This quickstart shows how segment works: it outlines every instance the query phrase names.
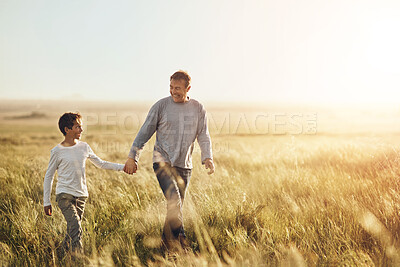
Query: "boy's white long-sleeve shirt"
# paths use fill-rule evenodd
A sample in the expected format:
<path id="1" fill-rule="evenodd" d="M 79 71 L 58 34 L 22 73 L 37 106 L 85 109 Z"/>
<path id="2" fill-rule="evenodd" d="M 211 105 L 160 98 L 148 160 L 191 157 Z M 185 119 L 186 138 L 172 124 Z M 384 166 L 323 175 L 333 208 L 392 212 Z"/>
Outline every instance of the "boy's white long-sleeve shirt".
<path id="1" fill-rule="evenodd" d="M 67 193 L 77 197 L 87 197 L 88 193 L 86 181 L 85 168 L 85 161 L 89 158 L 94 165 L 98 168 L 122 171 L 124 166 L 125 165 L 104 161 L 94 154 L 94 153 L 88 144 L 84 142 L 78 141 L 78 143 L 70 147 L 65 147 L 59 144 L 51 150 L 51 155 L 47 171 L 46 172 L 44 180 L 44 206 L 52 205 L 50 199 L 52 186 L 55 173 L 57 171 L 58 175 L 57 177 L 56 194 L 63 193 Z"/>

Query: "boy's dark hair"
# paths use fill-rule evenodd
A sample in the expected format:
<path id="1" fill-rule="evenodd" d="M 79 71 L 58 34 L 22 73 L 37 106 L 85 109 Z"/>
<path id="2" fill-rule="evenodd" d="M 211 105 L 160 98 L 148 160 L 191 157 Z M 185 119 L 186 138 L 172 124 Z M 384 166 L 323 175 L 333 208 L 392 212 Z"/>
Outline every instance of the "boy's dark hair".
<path id="1" fill-rule="evenodd" d="M 78 113 L 74 113 L 68 112 L 70 113 L 64 113 L 60 118 L 58 123 L 60 131 L 62 132 L 64 136 L 66 135 L 65 128 L 66 126 L 68 129 L 72 129 L 73 126 L 76 121 L 82 118 L 82 116 Z"/>
<path id="2" fill-rule="evenodd" d="M 184 80 L 187 89 L 190 84 L 191 80 L 191 78 L 187 72 L 182 70 L 180 70 L 176 72 L 170 77 L 170 81 L 173 80 Z"/>

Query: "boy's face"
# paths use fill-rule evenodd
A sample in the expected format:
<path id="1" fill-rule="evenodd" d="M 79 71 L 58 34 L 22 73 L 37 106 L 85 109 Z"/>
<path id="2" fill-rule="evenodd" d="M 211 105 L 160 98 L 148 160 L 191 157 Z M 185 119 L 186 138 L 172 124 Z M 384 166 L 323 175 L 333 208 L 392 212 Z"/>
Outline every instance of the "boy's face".
<path id="1" fill-rule="evenodd" d="M 82 131 L 83 133 L 82 124 L 82 120 L 78 119 L 79 120 L 75 121 L 73 127 L 72 125 L 72 129 L 65 128 L 66 134 L 66 136 L 72 137 L 74 139 L 80 139 L 81 135 Z"/>

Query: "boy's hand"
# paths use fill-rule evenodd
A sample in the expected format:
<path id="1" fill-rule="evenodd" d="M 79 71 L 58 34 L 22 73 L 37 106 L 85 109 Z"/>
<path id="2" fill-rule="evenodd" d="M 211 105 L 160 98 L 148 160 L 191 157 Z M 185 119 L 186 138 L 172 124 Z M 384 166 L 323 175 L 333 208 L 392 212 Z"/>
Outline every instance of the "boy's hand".
<path id="1" fill-rule="evenodd" d="M 212 159 L 208 158 L 205 161 L 205 167 L 206 169 L 210 169 L 210 171 L 208 173 L 210 176 L 213 172 L 214 174 L 215 168 L 214 163 L 213 163 Z"/>
<path id="2" fill-rule="evenodd" d="M 52 216 L 52 206 L 50 205 L 48 206 L 44 206 L 44 211 L 47 216 Z"/>
<path id="3" fill-rule="evenodd" d="M 131 174 L 136 173 L 137 169 L 137 164 L 134 159 L 130 158 L 129 157 L 125 164 L 123 171 L 128 174 Z"/>

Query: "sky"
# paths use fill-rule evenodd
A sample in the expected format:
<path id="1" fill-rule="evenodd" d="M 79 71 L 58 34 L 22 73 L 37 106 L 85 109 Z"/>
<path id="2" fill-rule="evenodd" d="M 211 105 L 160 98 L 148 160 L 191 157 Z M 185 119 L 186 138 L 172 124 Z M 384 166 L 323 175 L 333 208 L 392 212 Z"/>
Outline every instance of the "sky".
<path id="1" fill-rule="evenodd" d="M 133 101 L 155 101 L 169 94 L 169 76 L 179 69 L 187 70 L 193 79 L 190 96 L 201 101 L 216 102 L 301 103 L 400 103 L 400 1 L 394 0 L 206 0 L 199 1 L 181 0 L 120 0 L 116 1 L 94 0 L 71 0 L 67 1 L 43 0 L 0 0 L 0 99 L 58 99 Z"/>

